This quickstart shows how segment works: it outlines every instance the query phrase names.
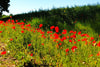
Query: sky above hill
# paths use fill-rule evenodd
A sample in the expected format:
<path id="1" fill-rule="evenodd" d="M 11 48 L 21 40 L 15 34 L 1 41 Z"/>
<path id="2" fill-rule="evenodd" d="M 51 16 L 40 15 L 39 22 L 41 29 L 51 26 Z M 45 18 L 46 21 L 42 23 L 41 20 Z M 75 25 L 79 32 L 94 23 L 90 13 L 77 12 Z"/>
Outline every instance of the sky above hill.
<path id="1" fill-rule="evenodd" d="M 78 6 L 89 5 L 87 4 L 93 5 L 99 3 L 100 5 L 100 0 L 10 0 L 10 2 L 9 13 L 5 12 L 2 13 L 7 15 L 12 14 L 13 14 L 13 15 L 22 13 L 26 13 L 30 11 L 33 11 L 41 9 L 52 9 L 53 7 L 57 8 L 70 6 L 68 7 L 74 7 L 75 5 Z"/>

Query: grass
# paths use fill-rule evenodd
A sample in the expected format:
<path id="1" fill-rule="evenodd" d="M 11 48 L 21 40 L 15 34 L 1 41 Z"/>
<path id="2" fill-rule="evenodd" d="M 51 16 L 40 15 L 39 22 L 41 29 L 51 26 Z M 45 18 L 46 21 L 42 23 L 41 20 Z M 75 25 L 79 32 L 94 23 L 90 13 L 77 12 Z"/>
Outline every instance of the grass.
<path id="1" fill-rule="evenodd" d="M 44 29 L 47 24 L 44 20 L 36 18 L 34 20 L 33 18 L 30 22 L 24 21 L 16 21 L 12 20 L 12 19 L 5 22 L 1 21 L 0 22 L 0 41 L 8 45 L 4 48 L 6 48 L 6 53 L 3 53 L 4 51 L 1 52 L 1 56 L 4 58 L 9 56 L 10 57 L 16 58 L 18 61 L 18 63 L 16 63 L 16 66 L 20 67 L 23 66 L 30 64 L 34 66 L 34 65 L 43 66 L 66 67 L 66 66 L 69 67 L 73 66 L 78 67 L 82 66 L 85 67 L 91 67 L 100 66 L 99 61 L 100 63 L 100 38 L 98 33 L 96 33 L 94 29 L 87 23 L 83 23 L 77 22 L 73 24 L 75 26 L 71 27 L 71 25 L 65 24 L 67 23 L 61 24 L 60 21 L 57 25 L 59 26 L 54 26 L 54 28 L 52 29 L 50 29 L 51 26 L 47 26 L 50 27 L 46 29 Z M 64 29 L 60 32 L 60 28 Z M 26 23 L 23 23 L 24 22 Z M 69 29 L 70 28 L 72 29 Z"/>

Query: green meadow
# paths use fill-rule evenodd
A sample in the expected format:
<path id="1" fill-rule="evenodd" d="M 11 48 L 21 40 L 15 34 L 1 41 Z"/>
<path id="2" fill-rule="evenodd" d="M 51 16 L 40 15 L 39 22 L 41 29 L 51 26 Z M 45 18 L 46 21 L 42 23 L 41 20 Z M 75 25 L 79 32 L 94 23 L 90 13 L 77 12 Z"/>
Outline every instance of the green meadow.
<path id="1" fill-rule="evenodd" d="M 51 10 L 44 10 L 34 11 L 27 13 L 5 16 L 4 14 L 0 19 L 0 47 L 3 47 L 1 48 L 0 49 L 0 59 L 6 59 L 8 58 L 11 59 L 11 65 L 15 65 L 17 67 L 99 67 L 100 65 L 100 5 L 88 5 L 86 6 L 79 6 L 68 8 L 70 7 L 62 8 L 54 8 Z M 8 62 L 1 61 L 0 61 L 1 67 L 5 66 L 8 64 L 10 64 L 7 59 L 7 61 Z"/>

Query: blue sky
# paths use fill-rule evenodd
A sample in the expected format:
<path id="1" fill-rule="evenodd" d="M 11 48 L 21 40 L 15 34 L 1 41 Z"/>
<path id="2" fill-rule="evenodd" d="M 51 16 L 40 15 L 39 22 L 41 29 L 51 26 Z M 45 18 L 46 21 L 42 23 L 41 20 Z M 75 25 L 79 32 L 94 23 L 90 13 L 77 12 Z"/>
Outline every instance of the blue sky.
<path id="1" fill-rule="evenodd" d="M 62 7 L 67 7 L 67 6 L 71 7 L 76 5 L 79 6 L 91 4 L 92 5 L 93 4 L 97 4 L 97 1 L 100 5 L 100 0 L 10 0 L 10 2 L 9 13 L 4 12 L 2 13 L 7 15 L 10 14 L 14 14 L 27 13 L 27 12 L 41 9 L 52 9 L 53 7 L 57 8 Z"/>

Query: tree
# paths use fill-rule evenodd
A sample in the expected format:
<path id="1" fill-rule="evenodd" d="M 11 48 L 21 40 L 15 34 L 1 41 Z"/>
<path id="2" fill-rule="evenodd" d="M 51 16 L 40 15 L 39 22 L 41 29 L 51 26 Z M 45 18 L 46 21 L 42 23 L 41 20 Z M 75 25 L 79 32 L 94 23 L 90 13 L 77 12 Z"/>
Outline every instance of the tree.
<path id="1" fill-rule="evenodd" d="M 4 11 L 9 12 L 8 7 L 10 6 L 9 2 L 11 1 L 9 0 L 0 0 L 0 16 L 2 16 L 2 12 Z"/>

